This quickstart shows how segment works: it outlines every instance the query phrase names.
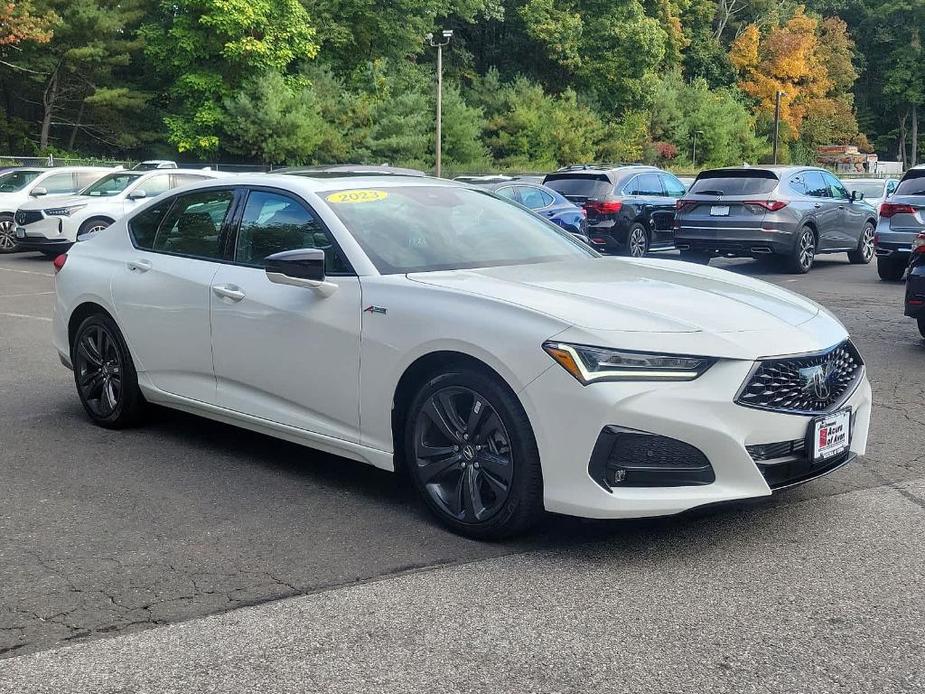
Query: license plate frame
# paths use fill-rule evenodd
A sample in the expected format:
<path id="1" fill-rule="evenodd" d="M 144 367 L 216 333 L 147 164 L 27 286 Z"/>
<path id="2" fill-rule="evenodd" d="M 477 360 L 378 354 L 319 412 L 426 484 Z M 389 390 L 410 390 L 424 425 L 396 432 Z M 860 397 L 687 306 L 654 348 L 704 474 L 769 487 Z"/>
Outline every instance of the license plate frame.
<path id="1" fill-rule="evenodd" d="M 840 409 L 829 414 L 816 417 L 811 420 L 807 433 L 806 450 L 811 462 L 815 466 L 823 464 L 846 454 L 850 448 L 852 428 L 852 411 L 849 407 Z"/>
<path id="2" fill-rule="evenodd" d="M 727 205 L 713 205 L 710 209 L 710 216 L 729 216 L 730 212 L 730 207 Z"/>

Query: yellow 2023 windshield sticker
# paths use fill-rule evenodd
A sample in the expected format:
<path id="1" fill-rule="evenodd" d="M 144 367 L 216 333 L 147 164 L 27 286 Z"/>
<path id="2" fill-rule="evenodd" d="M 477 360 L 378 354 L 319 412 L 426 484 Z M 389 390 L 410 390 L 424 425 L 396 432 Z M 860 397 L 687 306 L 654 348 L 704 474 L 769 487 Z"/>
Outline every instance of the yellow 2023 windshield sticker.
<path id="1" fill-rule="evenodd" d="M 357 190 L 348 190 L 335 192 L 325 196 L 328 202 L 341 204 L 348 203 L 368 203 L 382 200 L 388 197 L 387 192 L 380 190 L 361 189 Z"/>

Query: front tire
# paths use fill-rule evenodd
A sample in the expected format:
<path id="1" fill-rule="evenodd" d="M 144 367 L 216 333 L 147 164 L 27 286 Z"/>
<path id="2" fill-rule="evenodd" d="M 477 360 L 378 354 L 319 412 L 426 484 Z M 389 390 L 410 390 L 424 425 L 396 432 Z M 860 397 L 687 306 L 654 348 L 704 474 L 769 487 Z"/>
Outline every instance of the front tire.
<path id="1" fill-rule="evenodd" d="M 648 234 L 646 229 L 641 223 L 634 223 L 627 232 L 625 252 L 629 257 L 641 258 L 647 254 L 649 246 Z"/>
<path id="2" fill-rule="evenodd" d="M 436 376 L 424 385 L 413 400 L 405 422 L 404 453 L 408 473 L 421 497 L 434 515 L 453 532 L 477 539 L 496 540 L 521 533 L 535 523 L 543 513 L 541 469 L 535 439 L 525 412 L 513 392 L 497 379 L 475 370 L 463 369 Z"/>
<path id="3" fill-rule="evenodd" d="M 890 281 L 898 281 L 902 279 L 906 268 L 905 264 L 891 256 L 878 257 L 877 262 L 877 268 L 878 274 L 881 280 Z"/>
<path id="4" fill-rule="evenodd" d="M 75 383 L 81 403 L 92 421 L 101 427 L 113 429 L 125 428 L 138 422 L 143 412 L 145 402 L 138 385 L 137 374 L 128 349 L 120 330 L 113 320 L 104 314 L 94 314 L 85 319 L 77 329 L 71 348 L 71 358 L 74 369 Z"/>
<path id="5" fill-rule="evenodd" d="M 925 338 L 925 318 L 918 318 L 917 323 L 920 334 L 924 340 Z"/>
<path id="6" fill-rule="evenodd" d="M 697 264 L 708 265 L 711 259 L 711 255 L 703 252 L 690 250 L 680 250 L 680 256 L 681 260 Z"/>
<path id="7" fill-rule="evenodd" d="M 15 237 L 15 224 L 13 215 L 6 213 L 0 215 L 0 254 L 15 253 L 18 249 L 18 243 Z"/>
<path id="8" fill-rule="evenodd" d="M 857 249 L 848 253 L 848 257 L 851 264 L 869 264 L 874 256 L 874 226 L 868 221 L 865 225 L 859 240 Z"/>
<path id="9" fill-rule="evenodd" d="M 803 226 L 800 232 L 793 250 L 788 258 L 787 266 L 789 271 L 794 274 L 807 274 L 813 265 L 816 252 L 816 239 L 815 234 L 809 226 Z"/>
<path id="10" fill-rule="evenodd" d="M 91 218 L 82 223 L 78 230 L 77 237 L 78 239 L 83 236 L 92 233 L 103 230 L 112 224 L 111 220 L 104 218 Z"/>

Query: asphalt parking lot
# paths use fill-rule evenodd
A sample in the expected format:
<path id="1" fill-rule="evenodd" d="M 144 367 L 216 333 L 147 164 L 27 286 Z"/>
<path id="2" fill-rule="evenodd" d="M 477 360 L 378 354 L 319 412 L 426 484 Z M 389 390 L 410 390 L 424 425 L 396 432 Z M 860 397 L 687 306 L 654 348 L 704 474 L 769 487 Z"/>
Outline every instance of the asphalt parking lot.
<path id="1" fill-rule="evenodd" d="M 852 466 L 771 499 L 645 522 L 588 522 L 553 516 L 527 540 L 481 545 L 438 529 L 402 482 L 388 473 L 188 415 L 158 410 L 147 427 L 115 433 L 90 426 L 50 343 L 53 285 L 51 263 L 38 255 L 0 255 L 0 691 L 391 691 L 854 692 L 925 692 L 925 379 L 925 347 L 912 320 L 902 318 L 902 285 L 879 282 L 873 266 L 851 266 L 843 256 L 821 259 L 811 274 L 796 278 L 748 261 L 714 261 L 716 265 L 769 280 L 818 300 L 845 322 L 866 360 L 876 402 L 867 457 Z"/>

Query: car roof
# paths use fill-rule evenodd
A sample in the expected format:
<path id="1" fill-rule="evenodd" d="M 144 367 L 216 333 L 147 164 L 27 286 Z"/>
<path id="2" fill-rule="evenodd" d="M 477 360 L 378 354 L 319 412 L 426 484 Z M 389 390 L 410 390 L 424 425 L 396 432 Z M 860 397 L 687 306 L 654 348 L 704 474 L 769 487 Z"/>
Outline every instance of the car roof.
<path id="1" fill-rule="evenodd" d="M 702 171 L 698 175 L 698 177 L 704 173 L 729 172 L 747 172 L 751 171 L 760 172 L 770 172 L 780 179 L 792 174 L 803 171 L 818 171 L 828 173 L 832 173 L 821 167 L 809 165 L 761 165 L 759 166 L 745 166 L 719 167 Z"/>
<path id="2" fill-rule="evenodd" d="M 281 173 L 291 175 L 299 175 L 323 178 L 380 175 L 393 175 L 423 177 L 428 175 L 423 171 L 409 168 L 394 167 L 387 164 L 376 165 L 356 164 L 340 164 L 336 165 L 300 167 L 288 167 L 275 170 L 274 173 Z"/>
<path id="3" fill-rule="evenodd" d="M 648 172 L 650 171 L 659 172 L 663 171 L 655 166 L 640 164 L 581 164 L 562 167 L 546 176 L 551 176 L 565 174 L 581 174 L 585 173 L 590 174 L 613 173 L 621 175 L 633 172 Z"/>
<path id="4" fill-rule="evenodd" d="M 315 177 L 303 175 L 268 173 L 238 174 L 232 178 L 223 177 L 191 184 L 183 189 L 233 185 L 246 185 L 270 187 L 277 187 L 293 191 L 301 191 L 314 193 L 369 188 L 391 188 L 411 185 L 418 186 L 436 186 L 462 188 L 467 186 L 450 180 L 428 176 L 380 175 L 353 175 L 345 177 Z"/>

